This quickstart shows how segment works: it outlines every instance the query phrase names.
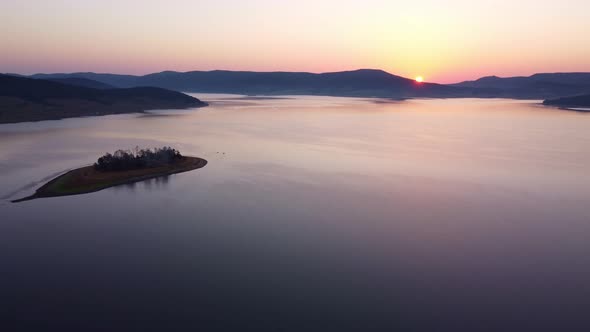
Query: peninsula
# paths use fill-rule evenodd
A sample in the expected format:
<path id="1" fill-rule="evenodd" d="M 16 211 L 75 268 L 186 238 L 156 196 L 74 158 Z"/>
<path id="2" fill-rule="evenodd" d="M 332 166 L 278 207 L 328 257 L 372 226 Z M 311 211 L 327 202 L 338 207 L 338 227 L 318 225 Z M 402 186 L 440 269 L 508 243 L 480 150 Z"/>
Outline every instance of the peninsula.
<path id="1" fill-rule="evenodd" d="M 48 182 L 37 190 L 33 195 L 12 201 L 14 203 L 40 198 L 85 194 L 124 184 L 129 184 L 153 178 L 185 172 L 204 167 L 208 162 L 202 158 L 184 156 L 178 151 L 169 147 L 157 149 L 146 149 L 131 151 L 118 150 L 113 154 L 108 153 L 98 159 L 94 165 L 84 167 L 69 171 Z"/>
<path id="2" fill-rule="evenodd" d="M 589 109 L 590 112 L 590 94 L 585 94 L 587 95 L 582 95 L 578 96 L 561 98 L 548 100 L 544 100 L 543 104 L 549 106 L 555 106 L 565 108 L 578 108 Z"/>
<path id="3" fill-rule="evenodd" d="M 153 87 L 112 88 L 105 84 L 87 79 L 73 78 L 63 78 L 58 81 L 20 77 L 8 75 L 0 75 L 0 124 L 32 121 L 53 120 L 72 117 L 105 115 L 141 112 L 152 109 L 179 109 L 201 107 L 208 105 L 198 99 L 180 92 Z"/>

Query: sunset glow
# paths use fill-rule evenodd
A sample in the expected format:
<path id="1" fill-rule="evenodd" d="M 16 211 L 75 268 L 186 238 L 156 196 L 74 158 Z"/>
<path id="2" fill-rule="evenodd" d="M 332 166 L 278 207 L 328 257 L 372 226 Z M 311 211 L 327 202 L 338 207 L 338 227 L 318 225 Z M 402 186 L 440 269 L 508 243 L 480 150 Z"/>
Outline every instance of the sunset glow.
<path id="1" fill-rule="evenodd" d="M 417 76 L 415 79 L 416 82 L 421 83 L 424 81 L 423 77 L 421 76 Z"/>
<path id="2" fill-rule="evenodd" d="M 326 72 L 364 68 L 381 69 L 396 75 L 412 78 L 418 70 L 427 73 L 429 81 L 447 83 L 490 75 L 506 76 L 529 75 L 538 72 L 590 71 L 590 45 L 587 41 L 590 22 L 587 18 L 590 2 L 582 0 L 547 1 L 525 0 L 516 2 L 505 0 L 489 2 L 464 0 L 404 2 L 369 0 L 361 2 L 350 0 L 303 1 L 293 2 L 264 0 L 242 1 L 233 0 L 201 1 L 178 0 L 174 1 L 107 0 L 71 1 L 19 0 L 0 3 L 0 38 L 2 45 L 0 56 L 0 72 L 32 73 L 85 71 L 142 74 L 170 70 L 180 71 L 226 69 L 230 70 Z"/>

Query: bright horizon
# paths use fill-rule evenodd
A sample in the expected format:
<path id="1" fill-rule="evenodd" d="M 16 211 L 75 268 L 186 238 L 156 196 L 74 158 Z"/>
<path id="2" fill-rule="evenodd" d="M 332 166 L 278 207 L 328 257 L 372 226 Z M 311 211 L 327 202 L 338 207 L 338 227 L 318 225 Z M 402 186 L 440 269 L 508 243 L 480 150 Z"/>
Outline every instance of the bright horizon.
<path id="1" fill-rule="evenodd" d="M 369 0 L 360 3 L 351 0 L 301 1 L 295 3 L 283 1 L 257 0 L 247 2 L 224 0 L 195 2 L 186 0 L 174 1 L 81 1 L 65 0 L 53 1 L 24 0 L 4 2 L 0 5 L 0 38 L 4 48 L 0 55 L 0 72 L 26 74 L 64 72 L 104 72 L 120 74 L 145 74 L 163 71 L 217 70 L 327 72 L 372 68 L 413 79 L 419 75 L 429 82 L 450 83 L 493 75 L 500 76 L 526 76 L 541 72 L 590 72 L 590 46 L 586 36 L 590 26 L 587 14 L 590 10 L 590 3 L 582 0 L 546 1 L 523 0 L 516 4 L 506 1 L 429 0 L 418 3 L 395 4 L 391 1 Z"/>

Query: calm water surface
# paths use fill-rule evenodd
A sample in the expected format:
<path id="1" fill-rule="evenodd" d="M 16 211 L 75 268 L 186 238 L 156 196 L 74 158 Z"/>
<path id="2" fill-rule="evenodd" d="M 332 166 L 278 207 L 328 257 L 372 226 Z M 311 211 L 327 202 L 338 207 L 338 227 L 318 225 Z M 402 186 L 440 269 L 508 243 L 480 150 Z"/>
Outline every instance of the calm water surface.
<path id="1" fill-rule="evenodd" d="M 328 97 L 251 98 L 227 95 L 197 95 L 212 104 L 209 108 L 5 125 L 0 125 L 0 321 L 20 328 L 97 330 L 310 331 L 415 331 L 521 331 L 525 330 L 590 331 L 590 115 L 544 108 L 533 101 L 491 100 L 415 100 L 402 102 Z M 29 194 L 60 172 L 92 163 L 101 154 L 121 148 L 165 146 L 173 146 L 185 154 L 203 157 L 210 162 L 204 169 L 79 196 L 44 199 L 15 204 L 9 201 Z"/>

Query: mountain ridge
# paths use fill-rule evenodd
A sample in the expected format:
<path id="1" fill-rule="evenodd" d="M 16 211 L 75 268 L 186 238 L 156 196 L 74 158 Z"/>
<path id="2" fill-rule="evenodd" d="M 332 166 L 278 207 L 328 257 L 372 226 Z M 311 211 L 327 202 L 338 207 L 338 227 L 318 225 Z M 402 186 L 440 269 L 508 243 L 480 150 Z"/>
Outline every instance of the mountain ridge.
<path id="1" fill-rule="evenodd" d="M 35 74 L 30 77 L 46 79 L 50 78 L 80 77 L 94 80 L 119 87 L 152 86 L 187 92 L 234 93 L 252 95 L 304 94 L 337 96 L 398 98 L 409 97 L 452 97 L 466 94 L 464 89 L 451 87 L 434 83 L 421 83 L 377 69 L 360 69 L 347 71 L 320 73 L 275 71 L 271 72 L 239 71 L 222 70 L 177 72 L 173 71 L 165 71 L 140 76 L 98 73 L 44 74 Z"/>
<path id="2" fill-rule="evenodd" d="M 154 86 L 179 91 L 201 93 L 230 93 L 250 95 L 317 95 L 357 97 L 406 98 L 420 97 L 443 98 L 497 98 L 536 99 L 541 100 L 573 96 L 590 93 L 590 73 L 578 72 L 537 73 L 529 76 L 502 77 L 496 76 L 487 76 L 474 80 L 451 84 L 440 84 L 429 82 L 422 83 L 378 69 L 360 69 L 344 71 L 320 73 L 277 71 L 258 72 L 254 71 L 235 71 L 218 69 L 206 71 L 164 71 L 142 75 L 131 75 L 87 72 L 46 74 L 36 74 L 29 77 L 46 79 L 75 77 L 89 79 L 118 87 Z"/>

